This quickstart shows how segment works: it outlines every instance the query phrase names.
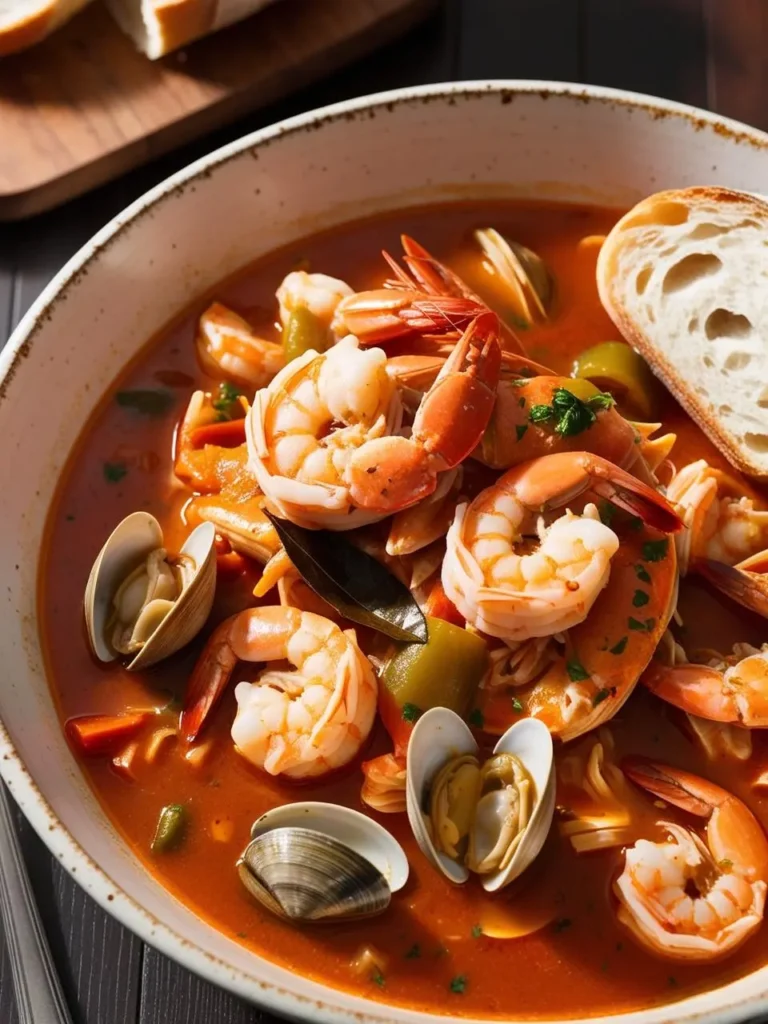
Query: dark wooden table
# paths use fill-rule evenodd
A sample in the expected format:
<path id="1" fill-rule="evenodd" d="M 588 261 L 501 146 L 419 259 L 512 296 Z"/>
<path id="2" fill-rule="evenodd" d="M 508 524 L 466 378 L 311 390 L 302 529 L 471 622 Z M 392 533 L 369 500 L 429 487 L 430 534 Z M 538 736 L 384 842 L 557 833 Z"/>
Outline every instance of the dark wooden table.
<path id="1" fill-rule="evenodd" d="M 0 340 L 4 340 L 53 274 L 102 225 L 150 187 L 204 153 L 261 126 L 326 103 L 402 85 L 477 78 L 537 78 L 601 84 L 650 93 L 703 106 L 768 130 L 768 0 L 445 0 L 440 12 L 408 37 L 329 80 L 55 211 L 18 225 L 0 225 Z M 146 946 L 99 908 L 52 858 L 20 814 L 18 826 L 37 897 L 75 1024 L 267 1024 L 274 1019 L 204 982 Z M 0 933 L 0 1024 L 17 1024 L 8 958 Z"/>

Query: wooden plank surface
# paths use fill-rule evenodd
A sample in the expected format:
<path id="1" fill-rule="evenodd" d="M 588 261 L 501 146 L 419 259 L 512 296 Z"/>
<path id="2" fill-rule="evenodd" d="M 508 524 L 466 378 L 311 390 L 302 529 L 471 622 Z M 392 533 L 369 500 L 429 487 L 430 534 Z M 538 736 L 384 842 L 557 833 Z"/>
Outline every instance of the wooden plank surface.
<path id="1" fill-rule="evenodd" d="M 768 128 L 768 5 L 762 0 L 469 0 L 446 0 L 440 11 L 412 33 L 364 61 L 276 105 L 217 132 L 58 210 L 23 224 L 0 226 L 0 342 L 53 273 L 98 227 L 153 184 L 205 152 L 259 126 L 325 103 L 399 85 L 472 77 L 531 77 L 575 80 L 634 89 L 706 106 Z M 19 815 L 26 857 L 76 1024 L 272 1024 L 274 1018 L 205 983 L 142 944 L 100 910 L 56 865 Z M 17 1024 L 5 948 L 0 934 L 0 1024 Z"/>
<path id="2" fill-rule="evenodd" d="M 100 4 L 91 5 L 38 46 L 0 62 L 0 218 L 13 219 L 46 210 L 257 107 L 261 107 L 385 43 L 420 19 L 436 0 L 282 0 L 243 21 L 153 63 L 140 54 Z"/>

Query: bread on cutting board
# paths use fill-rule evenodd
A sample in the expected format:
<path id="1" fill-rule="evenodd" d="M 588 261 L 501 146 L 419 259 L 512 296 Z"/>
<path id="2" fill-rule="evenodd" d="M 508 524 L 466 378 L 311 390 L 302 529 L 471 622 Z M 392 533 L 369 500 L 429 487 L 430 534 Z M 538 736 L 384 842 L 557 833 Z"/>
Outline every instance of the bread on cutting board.
<path id="1" fill-rule="evenodd" d="M 693 187 L 656 193 L 638 204 L 616 223 L 602 246 L 597 265 L 597 281 L 601 301 L 624 338 L 644 356 L 654 372 L 736 468 L 753 477 L 768 480 L 768 202 L 751 195 L 714 187 Z"/>
<path id="2" fill-rule="evenodd" d="M 156 59 L 198 38 L 242 19 L 268 5 L 273 0 L 106 0 L 108 8 L 120 27 L 132 38 L 138 49 L 152 59 Z"/>
<path id="3" fill-rule="evenodd" d="M 0 0 L 0 57 L 9 55 L 37 43 L 86 5 L 91 0 Z"/>

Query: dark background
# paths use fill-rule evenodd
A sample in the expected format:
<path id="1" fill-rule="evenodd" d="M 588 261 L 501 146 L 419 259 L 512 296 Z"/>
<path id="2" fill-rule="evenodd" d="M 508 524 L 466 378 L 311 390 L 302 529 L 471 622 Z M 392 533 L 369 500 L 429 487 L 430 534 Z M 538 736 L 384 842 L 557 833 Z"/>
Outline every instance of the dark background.
<path id="1" fill-rule="evenodd" d="M 478 78 L 537 78 L 616 86 L 699 105 L 768 130 L 768 0 L 444 0 L 438 12 L 411 34 L 334 77 L 50 213 L 19 224 L 0 226 L 0 342 L 4 340 L 50 278 L 95 231 L 149 188 L 203 154 L 247 132 L 314 107 L 376 91 L 414 84 Z M 18 825 L 33 884 L 74 1021 L 79 1024 L 268 1024 L 274 1019 L 202 981 L 148 947 L 103 912 L 54 861 L 19 813 Z M 18 1024 L 9 966 L 3 938 L 0 933 L 0 1024 Z"/>

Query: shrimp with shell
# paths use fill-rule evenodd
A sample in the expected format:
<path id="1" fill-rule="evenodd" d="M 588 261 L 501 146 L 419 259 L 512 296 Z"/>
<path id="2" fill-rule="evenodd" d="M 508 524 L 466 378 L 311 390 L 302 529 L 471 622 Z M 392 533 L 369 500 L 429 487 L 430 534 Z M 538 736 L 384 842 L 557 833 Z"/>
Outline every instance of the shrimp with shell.
<path id="1" fill-rule="evenodd" d="M 273 775 L 301 778 L 319 776 L 345 765 L 356 756 L 369 735 L 376 713 L 377 685 L 372 666 L 359 647 L 354 630 L 344 630 L 321 615 L 281 606 L 249 608 L 224 621 L 212 634 L 198 660 L 188 683 L 180 730 L 188 742 L 194 741 L 230 680 L 238 662 L 290 662 L 293 669 L 267 668 L 254 683 L 240 682 L 234 690 L 238 708 L 232 727 L 232 738 L 238 751 L 251 763 Z"/>
<path id="2" fill-rule="evenodd" d="M 523 711 L 544 721 L 552 733 L 567 741 L 609 719 L 628 697 L 667 627 L 676 603 L 677 574 L 674 547 L 665 535 L 680 528 L 679 518 L 663 496 L 628 473 L 588 452 L 556 453 L 513 468 L 468 504 L 460 505 L 448 534 L 441 579 L 445 593 L 471 626 L 516 648 L 519 643 L 538 636 L 559 647 L 554 635 L 564 634 L 561 649 L 537 652 L 544 672 L 534 681 L 513 691 Z M 480 702 L 487 731 L 502 732 L 513 719 L 509 698 L 501 687 L 484 687 Z M 601 521 L 594 499 L 630 514 L 626 523 L 610 527 Z M 581 512 L 570 510 L 579 501 Z"/>
<path id="3" fill-rule="evenodd" d="M 668 765 L 630 759 L 621 766 L 628 777 L 655 797 L 706 820 L 706 842 L 691 829 L 671 823 L 659 822 L 668 837 L 663 843 L 642 839 L 626 850 L 624 869 L 613 885 L 619 904 L 618 919 L 642 946 L 661 957 L 692 963 L 705 963 L 730 955 L 762 926 L 768 880 L 768 838 L 756 818 L 740 799 L 708 780 Z"/>

